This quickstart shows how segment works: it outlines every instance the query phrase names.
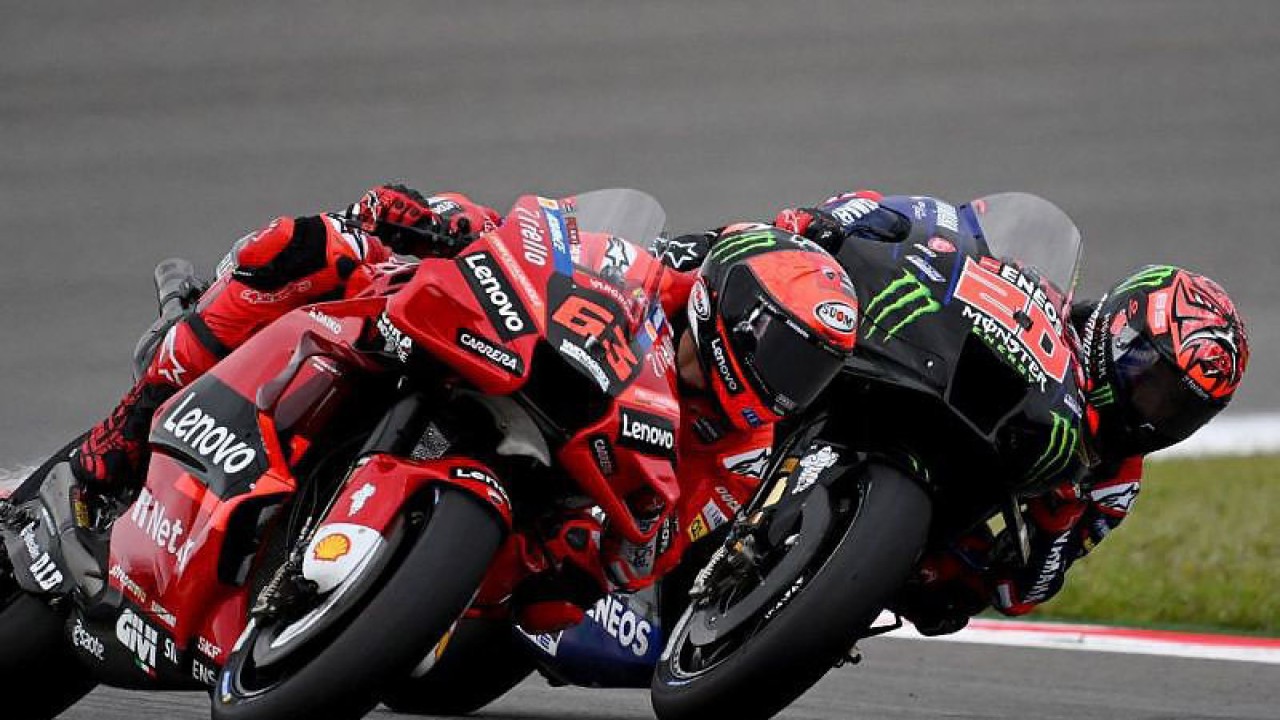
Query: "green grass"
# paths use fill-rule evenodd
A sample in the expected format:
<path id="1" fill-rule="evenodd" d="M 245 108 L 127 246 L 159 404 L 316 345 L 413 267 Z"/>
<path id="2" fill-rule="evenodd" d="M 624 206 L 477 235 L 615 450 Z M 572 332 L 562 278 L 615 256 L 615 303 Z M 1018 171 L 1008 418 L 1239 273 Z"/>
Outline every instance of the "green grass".
<path id="1" fill-rule="evenodd" d="M 1089 555 L 1071 566 L 1064 591 L 1033 614 L 1033 618 L 1206 629 L 1280 636 L 1280 457 L 1149 462 L 1141 491 L 1127 520 Z"/>

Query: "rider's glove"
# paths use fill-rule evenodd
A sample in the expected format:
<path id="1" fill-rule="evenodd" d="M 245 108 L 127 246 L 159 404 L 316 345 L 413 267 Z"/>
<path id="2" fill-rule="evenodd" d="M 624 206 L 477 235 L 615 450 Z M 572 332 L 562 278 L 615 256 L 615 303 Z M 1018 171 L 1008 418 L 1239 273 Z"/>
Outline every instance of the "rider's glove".
<path id="1" fill-rule="evenodd" d="M 417 227 L 424 224 L 434 224 L 437 216 L 430 207 L 428 199 L 417 191 L 402 184 L 384 184 L 370 189 L 350 210 L 349 214 L 366 233 L 378 234 L 382 224 L 406 227 Z"/>
<path id="2" fill-rule="evenodd" d="M 491 208 L 476 203 L 462 193 L 443 193 L 426 199 L 428 207 L 438 219 L 441 231 L 457 241 L 470 242 L 480 234 L 490 232 L 499 226 L 501 219 L 497 212 Z"/>
<path id="3" fill-rule="evenodd" d="M 829 252 L 837 252 L 843 242 L 844 236 L 842 225 L 832 214 L 820 208 L 811 208 L 783 209 L 775 218 L 774 225 L 793 234 L 802 236 L 816 243 Z"/>

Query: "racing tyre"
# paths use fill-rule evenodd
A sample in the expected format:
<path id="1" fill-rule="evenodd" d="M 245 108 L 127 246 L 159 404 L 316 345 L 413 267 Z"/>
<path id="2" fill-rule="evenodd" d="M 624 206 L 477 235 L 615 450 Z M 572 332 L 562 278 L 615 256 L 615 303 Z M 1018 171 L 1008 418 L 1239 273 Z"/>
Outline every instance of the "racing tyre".
<path id="1" fill-rule="evenodd" d="M 931 501 L 918 483 L 902 471 L 888 464 L 872 463 L 859 470 L 857 504 L 845 514 L 846 520 L 828 525 L 829 540 L 820 541 L 818 554 L 798 568 L 781 561 L 759 579 L 759 587 L 778 588 L 744 620 L 732 624 L 732 630 L 699 638 L 690 630 L 713 614 L 728 621 L 736 603 L 748 604 L 754 588 L 729 588 L 687 608 L 674 628 L 651 683 L 651 700 L 658 719 L 667 720 L 724 717 L 746 720 L 772 717 L 815 683 L 849 652 L 856 640 L 862 637 L 890 597 L 904 583 L 926 540 L 931 514 Z"/>
<path id="2" fill-rule="evenodd" d="M 496 515 L 467 493 L 446 489 L 438 491 L 420 533 L 403 541 L 404 549 L 376 574 L 358 606 L 347 608 L 338 622 L 281 659 L 273 655 L 273 640 L 289 630 L 278 623 L 251 623 L 229 656 L 213 694 L 213 720 L 259 720 L 314 717 L 336 720 L 362 717 L 377 704 L 376 692 L 384 678 L 402 676 L 433 647 L 468 605 L 505 533 Z"/>
<path id="3" fill-rule="evenodd" d="M 390 709 L 400 713 L 449 716 L 470 714 L 488 705 L 512 689 L 534 670 L 534 663 L 528 652 L 516 638 L 510 620 L 469 619 L 460 621 L 448 639 L 443 652 L 426 673 L 419 677 L 408 677 L 391 685 L 381 693 L 383 703 Z"/>
<path id="4" fill-rule="evenodd" d="M 45 720 L 55 717 L 87 694 L 96 684 L 89 670 L 77 659 L 66 638 L 65 631 L 66 619 L 43 602 L 10 586 L 8 595 L 1 600 L 0 621 L 0 717 L 16 720 Z"/>

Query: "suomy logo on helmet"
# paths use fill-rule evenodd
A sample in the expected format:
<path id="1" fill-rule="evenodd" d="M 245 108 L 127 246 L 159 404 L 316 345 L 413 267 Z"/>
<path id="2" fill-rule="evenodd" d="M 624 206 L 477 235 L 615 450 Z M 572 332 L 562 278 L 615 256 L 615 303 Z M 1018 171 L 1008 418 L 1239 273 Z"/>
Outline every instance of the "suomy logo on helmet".
<path id="1" fill-rule="evenodd" d="M 814 308 L 814 316 L 827 327 L 837 332 L 844 333 L 852 333 L 857 325 L 857 312 L 855 308 L 846 303 L 838 301 L 825 301 Z"/>

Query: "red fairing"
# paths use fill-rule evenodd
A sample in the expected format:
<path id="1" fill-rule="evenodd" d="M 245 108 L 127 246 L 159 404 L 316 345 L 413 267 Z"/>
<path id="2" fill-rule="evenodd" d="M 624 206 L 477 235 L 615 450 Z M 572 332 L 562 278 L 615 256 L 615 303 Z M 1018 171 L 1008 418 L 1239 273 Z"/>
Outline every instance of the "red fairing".
<path id="1" fill-rule="evenodd" d="M 152 427 L 153 452 L 146 483 L 135 502 L 112 527 L 109 584 L 174 639 L 178 651 L 199 650 L 209 663 L 220 664 L 243 629 L 250 597 L 248 585 L 227 576 L 239 570 L 222 559 L 229 541 L 244 541 L 239 535 L 293 496 L 298 485 L 289 468 L 309 450 L 312 431 L 325 425 L 349 390 L 348 373 L 357 369 L 342 362 L 367 320 L 380 312 L 385 302 L 375 298 L 307 307 L 295 311 L 268 327 L 159 408 Z M 255 407 L 261 389 L 274 387 L 274 403 L 267 413 Z M 207 467 L 203 477 L 198 477 L 183 455 Z M 340 357 L 298 352 L 307 349 L 327 349 Z M 288 432 L 288 445 L 279 444 L 277 432 Z M 221 484 L 209 474 L 222 475 Z"/>
<path id="2" fill-rule="evenodd" d="M 660 302 L 666 288 L 661 264 L 647 251 L 620 238 L 578 230 L 573 199 L 560 200 L 529 196 L 520 198 L 499 229 L 478 239 L 451 260 L 424 260 L 410 283 L 387 302 L 387 318 L 415 344 L 443 361 L 483 392 L 502 396 L 522 389 L 530 379 L 537 344 L 549 345 L 586 378 L 582 391 L 602 393 L 609 401 L 606 413 L 588 427 L 578 429 L 556 453 L 562 465 L 608 514 L 624 537 L 637 542 L 650 540 L 658 528 L 642 526 L 625 501 L 643 487 L 670 504 L 679 494 L 674 465 L 679 423 L 672 339 Z"/>
<path id="3" fill-rule="evenodd" d="M 458 487 L 468 492 L 493 509 L 509 530 L 512 518 L 510 501 L 494 472 L 485 465 L 473 460 L 455 457 L 431 461 L 420 461 L 383 454 L 369 456 L 352 474 L 331 512 L 326 516 L 325 523 L 340 522 L 356 524 L 370 528 L 384 535 L 391 522 L 401 513 L 407 500 L 428 485 L 437 484 Z"/>

